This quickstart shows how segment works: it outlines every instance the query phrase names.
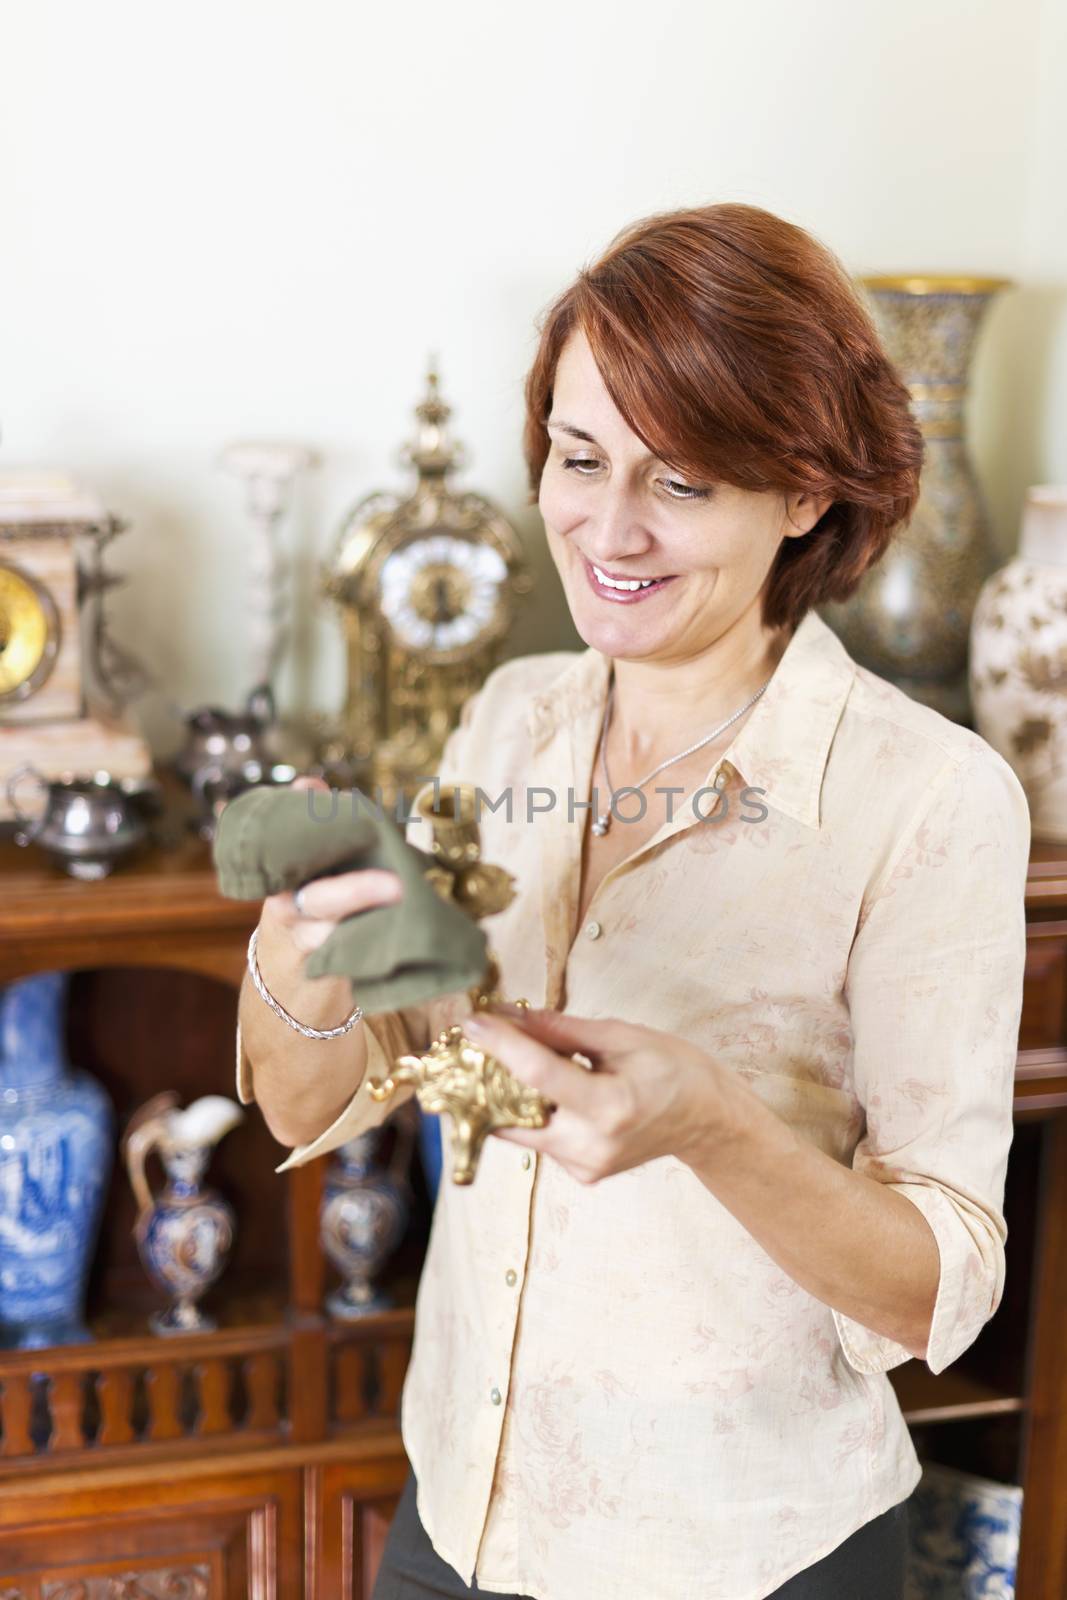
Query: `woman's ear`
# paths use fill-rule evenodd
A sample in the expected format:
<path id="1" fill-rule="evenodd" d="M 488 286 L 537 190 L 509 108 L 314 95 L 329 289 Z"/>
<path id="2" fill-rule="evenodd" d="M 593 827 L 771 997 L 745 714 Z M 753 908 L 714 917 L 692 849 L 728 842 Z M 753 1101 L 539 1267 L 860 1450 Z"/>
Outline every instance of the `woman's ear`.
<path id="1" fill-rule="evenodd" d="M 787 524 L 782 531 L 789 537 L 798 537 L 810 532 L 833 503 L 833 495 L 816 495 L 806 491 L 789 493 L 785 496 Z"/>

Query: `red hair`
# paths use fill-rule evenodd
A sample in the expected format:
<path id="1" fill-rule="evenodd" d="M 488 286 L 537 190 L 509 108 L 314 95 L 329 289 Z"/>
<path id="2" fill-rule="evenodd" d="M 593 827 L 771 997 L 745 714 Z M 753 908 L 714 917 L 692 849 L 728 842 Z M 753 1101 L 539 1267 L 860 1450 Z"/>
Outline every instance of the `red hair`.
<path id="1" fill-rule="evenodd" d="M 838 257 L 806 231 L 765 210 L 736 202 L 657 214 L 631 225 L 549 306 L 539 322 L 540 342 L 525 385 L 524 452 L 534 501 L 550 446 L 546 426 L 558 356 L 571 332 L 583 330 L 612 401 L 632 430 L 661 461 L 698 483 L 721 481 L 749 490 L 805 491 L 834 500 L 807 537 L 783 539 L 765 589 L 762 618 L 767 627 L 795 626 L 812 605 L 847 599 L 915 510 L 924 448 L 907 390 Z"/>

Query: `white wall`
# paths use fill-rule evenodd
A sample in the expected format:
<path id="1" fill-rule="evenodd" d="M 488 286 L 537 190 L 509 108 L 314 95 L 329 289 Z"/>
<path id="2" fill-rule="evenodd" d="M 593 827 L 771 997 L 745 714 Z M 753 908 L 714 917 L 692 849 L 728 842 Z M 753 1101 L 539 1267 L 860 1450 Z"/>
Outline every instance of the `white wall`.
<path id="1" fill-rule="evenodd" d="M 250 435 L 298 437 L 324 453 L 285 530 L 298 562 L 300 628 L 279 685 L 285 707 L 335 707 L 341 694 L 339 633 L 329 615 L 308 605 L 311 575 L 346 505 L 368 489 L 397 482 L 393 451 L 408 432 L 428 350 L 440 352 L 444 387 L 474 459 L 466 480 L 494 496 L 518 522 L 544 579 L 510 652 L 574 643 L 526 496 L 519 446 L 520 392 L 538 310 L 624 222 L 667 206 L 740 198 L 778 211 L 823 237 L 855 273 L 906 268 L 1006 273 L 1021 285 L 992 307 L 976 367 L 971 436 L 999 552 L 1013 549 L 1025 484 L 1067 478 L 1067 203 L 1065 199 L 1067 11 L 1060 0 L 808 0 L 765 0 L 757 7 L 693 0 L 368 5 L 327 0 L 192 0 L 168 9 L 135 0 L 7 0 L 0 32 L 0 464 L 65 464 L 93 483 L 135 527 L 112 547 L 110 564 L 130 577 L 111 605 L 119 637 L 151 660 L 183 703 L 234 703 L 247 687 L 240 599 L 247 551 L 239 488 L 213 464 L 224 441 Z M 173 743 L 175 731 L 152 701 L 140 708 L 157 751 Z"/>

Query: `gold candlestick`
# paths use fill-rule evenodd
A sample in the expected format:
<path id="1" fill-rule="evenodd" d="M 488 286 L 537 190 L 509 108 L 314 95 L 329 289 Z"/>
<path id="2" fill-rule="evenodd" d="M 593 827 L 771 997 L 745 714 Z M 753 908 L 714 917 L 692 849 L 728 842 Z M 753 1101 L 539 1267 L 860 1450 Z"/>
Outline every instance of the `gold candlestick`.
<path id="1" fill-rule="evenodd" d="M 493 1130 L 502 1127 L 545 1127 L 554 1105 L 512 1075 L 504 1064 L 466 1036 L 461 1023 L 443 1029 L 424 1054 L 399 1056 L 386 1077 L 368 1079 L 366 1089 L 376 1102 L 386 1101 L 401 1085 L 413 1084 L 422 1110 L 450 1114 L 454 1182 L 464 1186 L 473 1182 L 484 1141 Z M 448 789 L 426 785 L 413 800 L 414 811 L 431 825 L 431 852 L 438 863 L 427 870 L 427 878 L 443 897 L 452 899 L 477 921 L 505 908 L 515 898 L 514 879 L 505 869 L 482 861 L 475 787 L 460 783 Z M 486 986 L 470 989 L 473 1010 L 485 1010 L 502 999 L 497 988 L 502 976 L 490 950 Z M 513 1003 L 528 1009 L 529 1001 L 521 999 Z"/>

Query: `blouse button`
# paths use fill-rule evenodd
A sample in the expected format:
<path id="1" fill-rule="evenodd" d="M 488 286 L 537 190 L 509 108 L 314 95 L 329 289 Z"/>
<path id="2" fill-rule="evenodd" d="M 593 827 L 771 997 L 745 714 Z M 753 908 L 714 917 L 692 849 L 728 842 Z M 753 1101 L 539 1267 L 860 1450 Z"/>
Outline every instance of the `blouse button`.
<path id="1" fill-rule="evenodd" d="M 500 1389 L 494 1386 L 490 1393 L 491 1402 L 495 1405 L 500 1405 L 502 1400 Z"/>
<path id="2" fill-rule="evenodd" d="M 585 924 L 585 935 L 591 939 L 595 939 L 599 937 L 602 931 L 600 923 L 594 919 Z"/>
<path id="3" fill-rule="evenodd" d="M 505 1275 L 505 1280 L 508 1286 L 514 1286 L 517 1280 L 517 1275 L 514 1269 L 508 1269 Z"/>
<path id="4" fill-rule="evenodd" d="M 525 1170 L 529 1170 L 531 1163 L 531 1157 L 529 1153 L 525 1153 L 522 1158 L 522 1168 Z"/>

